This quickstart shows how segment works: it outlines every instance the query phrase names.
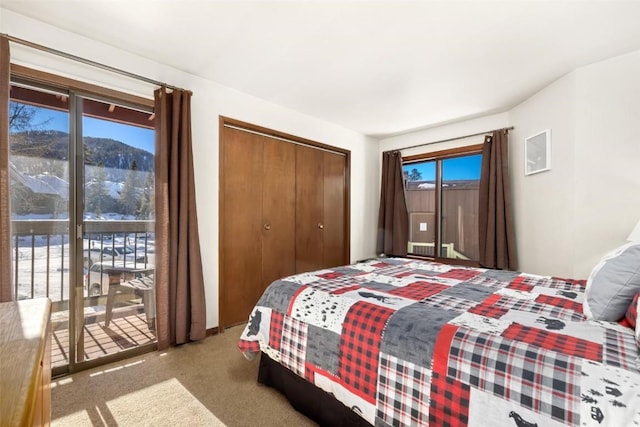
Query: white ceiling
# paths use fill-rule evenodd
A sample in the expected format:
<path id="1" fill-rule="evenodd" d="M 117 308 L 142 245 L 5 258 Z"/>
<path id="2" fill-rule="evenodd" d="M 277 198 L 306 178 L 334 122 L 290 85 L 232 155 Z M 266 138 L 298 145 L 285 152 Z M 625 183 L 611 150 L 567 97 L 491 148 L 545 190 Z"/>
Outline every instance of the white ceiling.
<path id="1" fill-rule="evenodd" d="M 270 2 L 179 0 L 0 0 L 2 7 L 217 82 L 266 100 L 365 134 L 379 137 L 507 110 L 561 76 L 580 66 L 640 49 L 640 1 L 401 1 L 308 1 Z"/>

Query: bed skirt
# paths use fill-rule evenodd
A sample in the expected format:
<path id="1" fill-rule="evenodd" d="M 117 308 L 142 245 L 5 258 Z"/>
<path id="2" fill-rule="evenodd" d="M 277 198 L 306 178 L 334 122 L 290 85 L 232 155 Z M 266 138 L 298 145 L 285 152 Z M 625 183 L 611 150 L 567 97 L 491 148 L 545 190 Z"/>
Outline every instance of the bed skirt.
<path id="1" fill-rule="evenodd" d="M 361 417 L 326 392 L 300 377 L 276 362 L 262 352 L 260 359 L 258 378 L 258 382 L 276 389 L 284 395 L 296 410 L 316 422 L 321 426 L 345 426 L 370 427 L 371 425 Z"/>

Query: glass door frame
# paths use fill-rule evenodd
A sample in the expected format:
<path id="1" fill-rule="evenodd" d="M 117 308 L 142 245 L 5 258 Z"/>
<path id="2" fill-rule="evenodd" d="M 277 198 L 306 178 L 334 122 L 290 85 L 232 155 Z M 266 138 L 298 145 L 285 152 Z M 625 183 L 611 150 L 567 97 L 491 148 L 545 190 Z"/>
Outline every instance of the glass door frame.
<path id="1" fill-rule="evenodd" d="M 67 96 L 69 121 L 68 164 L 69 194 L 67 228 L 69 253 L 68 276 L 68 333 L 67 364 L 52 367 L 52 376 L 57 377 L 156 350 L 157 346 L 156 341 L 102 356 L 94 359 L 79 360 L 78 355 L 84 340 L 84 294 L 83 233 L 85 225 L 83 216 L 84 184 L 84 152 L 82 126 L 83 118 L 82 99 L 89 99 L 130 108 L 153 114 L 153 101 L 88 84 L 17 65 L 12 64 L 10 83 L 35 90 Z M 139 103 L 131 102 L 130 99 L 148 101 Z M 80 90 L 75 88 L 84 88 L 89 90 Z"/>
<path id="2" fill-rule="evenodd" d="M 74 306 L 74 315 L 70 317 L 69 329 L 70 345 L 70 353 L 68 371 L 70 373 L 102 365 L 152 351 L 157 350 L 157 341 L 132 348 L 105 355 L 95 359 L 81 360 L 79 356 L 84 351 L 84 270 L 84 235 L 87 229 L 84 219 L 84 204 L 85 196 L 84 192 L 85 178 L 83 121 L 84 115 L 83 103 L 85 99 L 108 103 L 139 110 L 143 110 L 141 106 L 132 104 L 121 100 L 79 91 L 69 90 L 70 110 L 70 145 L 69 156 L 71 164 L 70 169 L 70 211 L 74 210 L 73 221 L 70 221 L 69 229 L 71 248 L 74 258 L 72 265 L 73 274 L 74 292 L 70 292 L 70 306 Z M 149 108 L 143 111 L 153 113 L 153 109 Z M 75 340 L 71 346 L 71 336 Z"/>

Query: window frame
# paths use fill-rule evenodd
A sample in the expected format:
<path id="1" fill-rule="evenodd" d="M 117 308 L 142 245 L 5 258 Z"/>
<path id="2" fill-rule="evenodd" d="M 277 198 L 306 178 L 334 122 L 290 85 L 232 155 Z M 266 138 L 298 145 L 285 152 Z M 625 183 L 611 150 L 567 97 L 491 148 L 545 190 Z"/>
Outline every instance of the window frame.
<path id="1" fill-rule="evenodd" d="M 440 257 L 442 235 L 441 222 L 442 200 L 442 161 L 449 159 L 474 155 L 482 154 L 484 144 L 475 144 L 465 146 L 423 153 L 402 157 L 402 166 L 429 161 L 436 161 L 435 209 L 435 226 L 436 228 L 434 246 L 434 257 L 418 254 L 408 253 L 406 257 L 416 259 L 425 259 L 443 263 L 479 267 L 479 260 L 465 260 L 452 258 Z"/>
<path id="2" fill-rule="evenodd" d="M 133 106 L 145 107 L 150 109 L 154 109 L 154 100 L 149 98 L 138 96 L 123 92 L 76 80 L 47 72 L 12 63 L 10 66 L 10 77 L 12 81 L 15 79 L 27 81 L 31 85 L 35 86 L 39 84 L 60 90 L 79 93 L 85 95 L 101 97 L 109 99 L 114 99 Z"/>

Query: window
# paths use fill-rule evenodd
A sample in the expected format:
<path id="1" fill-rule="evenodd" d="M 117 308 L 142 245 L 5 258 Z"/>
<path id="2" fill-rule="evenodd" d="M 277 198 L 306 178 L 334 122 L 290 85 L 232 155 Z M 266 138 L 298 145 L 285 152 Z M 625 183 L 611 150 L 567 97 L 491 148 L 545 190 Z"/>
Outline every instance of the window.
<path id="1" fill-rule="evenodd" d="M 405 182 L 405 192 L 409 217 L 409 231 L 408 254 L 427 257 L 474 261 L 479 260 L 478 225 L 478 210 L 480 173 L 482 160 L 481 145 L 474 146 L 407 157 L 403 159 L 403 170 Z"/>

